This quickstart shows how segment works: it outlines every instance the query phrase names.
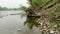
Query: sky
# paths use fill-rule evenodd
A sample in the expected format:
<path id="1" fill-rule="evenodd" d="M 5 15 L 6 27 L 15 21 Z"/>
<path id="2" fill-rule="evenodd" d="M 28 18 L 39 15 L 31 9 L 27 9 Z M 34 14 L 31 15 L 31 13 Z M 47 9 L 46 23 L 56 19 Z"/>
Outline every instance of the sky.
<path id="1" fill-rule="evenodd" d="M 26 0 L 0 0 L 0 6 L 10 8 L 16 8 L 20 7 L 20 5 L 26 6 L 26 7 L 30 5 L 26 4 L 29 2 Z"/>

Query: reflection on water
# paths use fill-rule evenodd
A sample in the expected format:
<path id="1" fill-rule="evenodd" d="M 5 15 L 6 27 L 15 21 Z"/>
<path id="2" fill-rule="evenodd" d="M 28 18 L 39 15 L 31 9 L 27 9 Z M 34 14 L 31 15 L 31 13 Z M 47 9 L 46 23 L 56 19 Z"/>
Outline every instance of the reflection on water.
<path id="1" fill-rule="evenodd" d="M 0 16 L 5 16 L 6 16 L 6 17 L 0 18 L 0 34 L 40 34 L 38 31 L 39 29 L 35 27 L 33 29 L 29 29 L 26 24 L 25 26 L 24 23 L 26 21 L 26 15 L 25 17 L 24 15 L 21 19 L 21 15 L 10 15 L 11 14 L 16 13 L 20 13 L 18 12 L 23 13 L 23 11 L 0 11 Z M 28 18 L 30 19 L 27 19 L 28 21 L 27 22 L 30 22 L 31 24 L 34 23 L 34 26 L 35 25 L 37 24 L 35 23 L 34 22 L 36 20 L 34 19 L 30 20 L 32 18 Z M 20 29 L 20 31 L 16 31 L 19 29 Z M 10 16 L 7 16 L 5 15 L 9 15 Z M 31 21 L 33 20 L 34 20 L 34 21 Z"/>
<path id="2" fill-rule="evenodd" d="M 24 25 L 27 24 L 31 30 L 33 26 L 39 27 L 37 26 L 41 25 L 37 22 L 35 22 L 39 19 L 37 18 L 32 17 L 30 18 L 31 17 L 27 18 L 26 23 L 25 21 Z"/>

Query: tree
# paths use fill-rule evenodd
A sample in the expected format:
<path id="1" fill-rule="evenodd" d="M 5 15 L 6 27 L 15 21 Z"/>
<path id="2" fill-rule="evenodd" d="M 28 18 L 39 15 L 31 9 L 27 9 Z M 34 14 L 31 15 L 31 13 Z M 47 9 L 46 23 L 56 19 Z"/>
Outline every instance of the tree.
<path id="1" fill-rule="evenodd" d="M 29 1 L 30 7 L 27 8 L 25 11 L 28 10 L 27 12 L 31 11 L 29 9 L 33 10 L 33 11 L 38 12 L 40 13 L 40 18 L 38 18 L 35 20 L 35 22 L 32 22 L 31 20 L 27 19 L 29 21 L 25 22 L 26 25 L 28 23 L 29 26 L 30 27 L 32 28 L 33 25 L 35 25 L 36 26 L 38 24 L 39 26 L 36 27 L 40 27 L 41 30 L 40 31 L 43 32 L 42 34 L 45 34 L 46 33 L 46 34 L 51 33 L 49 31 L 55 31 L 53 33 L 57 31 L 59 32 L 60 31 L 60 0 L 28 0 Z M 36 25 L 34 23 L 36 23 Z M 55 30 L 52 30 L 55 29 Z M 45 33 L 44 33 L 45 30 Z M 30 18 L 31 19 L 31 17 Z M 34 19 L 35 19 L 35 18 Z M 37 22 L 37 23 L 36 22 Z M 59 30 L 59 31 L 58 30 Z"/>

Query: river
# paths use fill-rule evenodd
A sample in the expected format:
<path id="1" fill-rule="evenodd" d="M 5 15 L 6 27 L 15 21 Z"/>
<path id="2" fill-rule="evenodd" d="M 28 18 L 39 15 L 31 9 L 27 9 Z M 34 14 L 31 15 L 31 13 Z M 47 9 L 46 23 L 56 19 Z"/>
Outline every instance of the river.
<path id="1" fill-rule="evenodd" d="M 37 28 L 35 28 L 31 30 L 25 25 L 24 24 L 25 20 L 26 22 L 27 16 L 26 15 L 22 17 L 22 14 L 24 14 L 24 11 L 0 11 L 0 16 L 4 17 L 2 18 L 0 18 L 0 34 L 41 34 L 39 33 Z M 19 15 L 9 15 L 12 14 L 16 14 L 17 13 L 23 13 Z"/>

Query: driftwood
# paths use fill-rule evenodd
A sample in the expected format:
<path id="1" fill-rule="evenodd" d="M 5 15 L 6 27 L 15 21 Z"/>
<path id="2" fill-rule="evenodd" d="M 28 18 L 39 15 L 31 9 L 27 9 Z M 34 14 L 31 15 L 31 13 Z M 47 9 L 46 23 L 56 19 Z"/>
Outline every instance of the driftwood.
<path id="1" fill-rule="evenodd" d="M 40 18 L 40 16 L 32 15 L 27 15 L 28 18 Z"/>

